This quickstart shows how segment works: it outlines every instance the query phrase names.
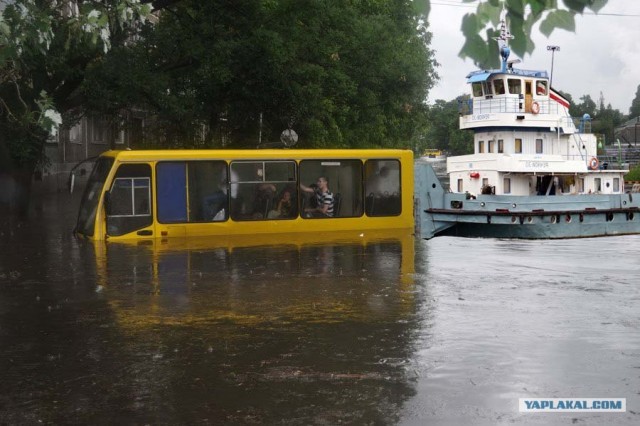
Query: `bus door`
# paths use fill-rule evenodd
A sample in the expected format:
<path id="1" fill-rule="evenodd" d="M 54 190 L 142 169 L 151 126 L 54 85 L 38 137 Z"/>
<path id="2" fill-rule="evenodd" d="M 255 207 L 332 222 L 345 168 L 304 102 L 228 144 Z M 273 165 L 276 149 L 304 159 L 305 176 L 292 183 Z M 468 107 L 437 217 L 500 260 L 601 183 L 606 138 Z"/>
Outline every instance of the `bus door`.
<path id="1" fill-rule="evenodd" d="M 153 236 L 153 229 L 144 229 L 153 226 L 151 186 L 151 166 L 147 164 L 121 164 L 118 169 L 110 189 L 106 194 L 105 203 L 107 236 L 119 236 L 136 231 L 138 235 Z"/>

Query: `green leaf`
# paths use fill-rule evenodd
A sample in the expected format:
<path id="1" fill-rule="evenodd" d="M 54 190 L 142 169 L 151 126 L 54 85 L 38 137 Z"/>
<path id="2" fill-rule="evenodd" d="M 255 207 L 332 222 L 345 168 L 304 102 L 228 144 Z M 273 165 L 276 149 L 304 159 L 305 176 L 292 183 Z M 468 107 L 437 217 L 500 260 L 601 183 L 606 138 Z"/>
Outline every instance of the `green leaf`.
<path id="1" fill-rule="evenodd" d="M 422 15 L 426 18 L 427 18 L 430 12 L 430 0 L 413 0 L 412 3 L 413 8 L 414 12 L 418 15 Z"/>
<path id="2" fill-rule="evenodd" d="M 607 3 L 608 0 L 592 0 L 588 6 L 588 8 L 595 12 L 596 13 L 600 11 Z"/>
<path id="3" fill-rule="evenodd" d="M 548 38 L 554 29 L 558 28 L 574 32 L 575 30 L 575 12 L 571 12 L 563 10 L 559 10 L 552 12 L 541 22 L 540 27 L 540 31 Z"/>

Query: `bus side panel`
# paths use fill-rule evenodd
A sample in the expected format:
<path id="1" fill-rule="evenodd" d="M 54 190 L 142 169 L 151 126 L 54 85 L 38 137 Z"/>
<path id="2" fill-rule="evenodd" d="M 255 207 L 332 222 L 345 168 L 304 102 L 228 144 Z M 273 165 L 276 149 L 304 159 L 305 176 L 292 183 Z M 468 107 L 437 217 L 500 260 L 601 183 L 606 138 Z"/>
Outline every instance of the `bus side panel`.
<path id="1" fill-rule="evenodd" d="M 187 222 L 187 201 L 186 168 L 184 163 L 158 163 L 156 168 L 158 221 L 161 223 L 182 223 Z"/>

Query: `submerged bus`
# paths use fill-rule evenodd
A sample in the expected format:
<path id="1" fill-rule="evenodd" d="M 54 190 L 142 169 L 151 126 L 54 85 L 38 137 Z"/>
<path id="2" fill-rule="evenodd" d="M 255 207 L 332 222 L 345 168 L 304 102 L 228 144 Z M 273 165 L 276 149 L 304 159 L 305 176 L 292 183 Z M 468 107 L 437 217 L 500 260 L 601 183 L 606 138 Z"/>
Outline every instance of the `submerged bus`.
<path id="1" fill-rule="evenodd" d="M 406 150 L 379 149 L 307 150 L 145 150 L 107 151 L 97 159 L 82 198 L 75 233 L 93 240 L 112 240 L 225 235 L 246 235 L 307 232 L 314 233 L 398 229 L 413 233 L 414 223 L 413 207 L 414 199 L 413 152 Z"/>

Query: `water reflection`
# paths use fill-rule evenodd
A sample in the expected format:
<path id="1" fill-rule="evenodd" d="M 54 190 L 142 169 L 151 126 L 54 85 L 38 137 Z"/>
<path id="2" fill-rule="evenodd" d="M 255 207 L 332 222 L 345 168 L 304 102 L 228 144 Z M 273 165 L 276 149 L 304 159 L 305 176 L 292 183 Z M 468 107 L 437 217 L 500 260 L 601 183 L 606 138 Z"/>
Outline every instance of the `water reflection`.
<path id="1" fill-rule="evenodd" d="M 206 241 L 167 241 L 147 246 L 108 244 L 106 253 L 97 256 L 102 293 L 130 350 L 140 360 L 129 365 L 135 371 L 136 381 L 132 385 L 145 402 L 166 415 L 185 416 L 193 420 L 212 419 L 251 423 L 276 422 L 285 419 L 298 419 L 297 423 L 335 423 L 342 421 L 386 422 L 398 416 L 397 410 L 412 391 L 405 367 L 411 354 L 411 331 L 407 324 L 415 319 L 413 279 L 413 239 L 409 236 L 399 239 L 360 238 L 354 242 L 312 244 L 291 235 L 286 246 L 256 246 L 256 240 L 212 248 Z"/>
<path id="2" fill-rule="evenodd" d="M 284 244 L 277 244 L 254 237 L 212 242 L 205 240 L 173 240 L 131 244 L 121 243 L 96 244 L 72 239 L 67 232 L 42 232 L 43 226 L 35 221 L 2 241 L 13 244 L 17 251 L 3 251 L 0 272 L 0 360 L 8 372 L 5 389 L 0 393 L 1 423 L 66 423 L 70 417 L 76 423 L 138 423 L 145 424 L 292 423 L 296 424 L 393 423 L 399 418 L 402 404 L 414 394 L 414 374 L 409 362 L 415 350 L 413 343 L 419 323 L 414 264 L 414 240 L 411 235 L 377 234 L 323 236 L 324 240 L 306 240 L 299 236 L 283 236 Z"/>

